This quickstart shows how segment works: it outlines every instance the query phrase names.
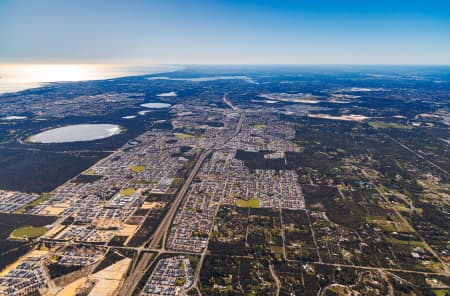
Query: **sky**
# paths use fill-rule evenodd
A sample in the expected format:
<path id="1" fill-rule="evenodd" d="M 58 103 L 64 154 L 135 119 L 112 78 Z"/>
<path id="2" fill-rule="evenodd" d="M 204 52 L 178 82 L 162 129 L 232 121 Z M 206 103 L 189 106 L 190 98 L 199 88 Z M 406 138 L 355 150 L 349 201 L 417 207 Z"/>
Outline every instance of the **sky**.
<path id="1" fill-rule="evenodd" d="M 429 64 L 450 65 L 450 0 L 422 0 L 372 0 L 313 0 L 284 1 L 280 0 L 156 0 L 130 0 L 126 1 L 106 0 L 34 0 L 0 0 L 0 63 L 107 63 L 130 64 Z"/>

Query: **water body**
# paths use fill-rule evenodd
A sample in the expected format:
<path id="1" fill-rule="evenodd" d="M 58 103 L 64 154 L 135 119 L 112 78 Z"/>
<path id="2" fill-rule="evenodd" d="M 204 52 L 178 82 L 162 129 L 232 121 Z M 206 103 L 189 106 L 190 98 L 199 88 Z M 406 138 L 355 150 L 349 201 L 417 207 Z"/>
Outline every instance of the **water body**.
<path id="1" fill-rule="evenodd" d="M 159 97 L 173 97 L 177 96 L 177 93 L 173 91 L 171 92 L 163 93 L 156 95 Z"/>
<path id="2" fill-rule="evenodd" d="M 220 80 L 243 80 L 249 83 L 257 84 L 257 82 L 253 79 L 247 76 L 214 76 L 206 77 L 186 78 L 176 78 L 164 77 L 160 76 L 162 77 L 150 77 L 146 79 L 151 80 L 166 80 L 183 81 L 200 82 L 204 82 Z"/>
<path id="3" fill-rule="evenodd" d="M 4 117 L 0 118 L 0 119 L 5 120 L 18 120 L 27 119 L 27 117 L 25 116 L 8 116 Z"/>
<path id="4" fill-rule="evenodd" d="M 120 133 L 122 129 L 119 125 L 109 124 L 78 124 L 76 125 L 70 125 L 49 130 L 40 133 L 30 137 L 30 142 L 37 143 L 65 143 L 72 142 L 89 141 L 107 138 Z"/>
<path id="5" fill-rule="evenodd" d="M 154 102 L 150 103 L 146 103 L 139 105 L 146 108 L 155 109 L 162 109 L 171 107 L 171 104 L 165 103 Z"/>
<path id="6" fill-rule="evenodd" d="M 0 94 L 20 91 L 26 89 L 40 87 L 52 82 L 77 81 L 99 80 L 136 75 L 140 75 L 166 73 L 176 71 L 181 69 L 180 67 L 167 65 L 134 66 L 124 65 L 85 64 L 0 64 Z"/>
<path id="7" fill-rule="evenodd" d="M 138 115 L 144 116 L 146 114 L 152 112 L 148 110 L 142 110 L 144 111 L 140 111 L 139 110 Z"/>

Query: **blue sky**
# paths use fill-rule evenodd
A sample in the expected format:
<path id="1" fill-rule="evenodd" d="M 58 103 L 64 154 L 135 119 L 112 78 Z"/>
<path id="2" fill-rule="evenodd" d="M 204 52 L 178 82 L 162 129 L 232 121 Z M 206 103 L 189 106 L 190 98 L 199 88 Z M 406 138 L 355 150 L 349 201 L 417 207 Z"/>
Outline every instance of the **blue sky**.
<path id="1" fill-rule="evenodd" d="M 35 1 L 21 0 L 0 0 L 0 63 L 154 63 L 183 64 L 209 63 L 220 64 L 450 64 L 450 1 L 404 1 L 400 0 L 356 1 L 343 0 L 337 1 L 275 1 L 168 0 L 148 1 L 44 0 Z"/>

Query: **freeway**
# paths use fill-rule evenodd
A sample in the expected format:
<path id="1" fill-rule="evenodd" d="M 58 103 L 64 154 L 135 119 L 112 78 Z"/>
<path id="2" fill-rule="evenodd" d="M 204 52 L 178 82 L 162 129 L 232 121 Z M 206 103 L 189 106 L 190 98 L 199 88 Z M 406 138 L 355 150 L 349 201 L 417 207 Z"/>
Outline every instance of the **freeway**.
<path id="1" fill-rule="evenodd" d="M 168 230 L 182 200 L 189 188 L 198 171 L 205 160 L 211 153 L 213 151 L 206 149 L 208 150 L 203 151 L 195 165 L 186 181 L 179 192 L 175 200 L 173 205 L 170 209 L 153 235 L 151 240 L 148 246 L 150 248 L 155 248 L 159 243 L 162 239 L 164 235 Z M 163 250 L 165 242 L 162 242 Z"/>
<path id="2" fill-rule="evenodd" d="M 230 108 L 234 110 L 238 110 L 238 108 L 234 106 L 231 102 L 232 101 L 229 101 L 227 97 L 228 93 L 226 93 L 223 98 L 224 103 L 228 105 Z"/>
<path id="3" fill-rule="evenodd" d="M 203 151 L 191 172 L 190 173 L 186 181 L 178 193 L 171 207 L 166 215 L 153 235 L 152 238 L 147 247 L 149 249 L 157 249 L 159 254 L 166 252 L 165 245 L 165 237 L 172 223 L 174 217 L 177 212 L 180 205 L 198 171 L 203 163 L 207 158 L 212 153 L 214 149 L 218 149 L 223 148 L 221 146 L 237 135 L 241 130 L 241 128 L 245 120 L 245 114 L 239 111 L 240 117 L 233 134 L 224 139 L 220 145 L 215 145 L 214 148 Z M 144 253 L 139 261 L 132 270 L 130 275 L 122 286 L 121 290 L 119 292 L 119 296 L 131 295 L 136 288 L 147 267 L 148 267 L 152 258 L 152 253 Z M 236 111 L 240 110 L 236 107 L 227 99 L 227 94 L 225 94 L 223 100 L 229 107 Z M 203 252 L 202 259 L 204 258 L 206 252 Z M 161 247 L 159 250 L 158 247 L 161 241 Z"/>
<path id="4" fill-rule="evenodd" d="M 154 233 L 150 242 L 147 248 L 155 248 L 162 240 L 162 246 L 161 251 L 165 253 L 165 243 L 163 239 L 169 228 L 183 198 L 188 190 L 192 182 L 204 161 L 211 154 L 212 150 L 204 150 L 200 156 L 194 167 L 190 173 L 186 181 L 178 193 L 171 207 L 157 229 Z M 132 272 L 123 285 L 118 295 L 123 296 L 132 294 L 144 273 L 152 258 L 152 253 L 144 253 L 142 257 L 135 267 Z"/>
<path id="5" fill-rule="evenodd" d="M 229 101 L 227 97 L 228 93 L 226 93 L 223 97 L 223 99 L 224 103 L 228 105 L 229 107 L 235 111 L 237 111 L 240 113 L 240 117 L 236 127 L 232 135 L 224 140 L 223 143 L 224 144 L 233 138 L 238 135 L 241 130 L 242 125 L 245 120 L 245 116 L 244 112 L 240 111 L 241 110 L 237 107 L 233 105 L 231 101 Z M 219 149 L 221 148 L 220 146 Z"/>

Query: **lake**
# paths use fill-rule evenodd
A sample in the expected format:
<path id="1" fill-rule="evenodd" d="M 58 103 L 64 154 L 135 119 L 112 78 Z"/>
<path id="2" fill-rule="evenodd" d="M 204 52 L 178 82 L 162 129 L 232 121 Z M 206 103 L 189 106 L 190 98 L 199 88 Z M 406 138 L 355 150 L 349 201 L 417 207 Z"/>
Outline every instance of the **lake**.
<path id="1" fill-rule="evenodd" d="M 256 84 L 258 83 L 253 79 L 247 76 L 210 76 L 204 77 L 184 78 L 174 78 L 162 76 L 158 76 L 156 77 L 150 77 L 146 79 L 151 80 L 166 80 L 181 81 L 202 82 L 207 82 L 219 80 L 243 80 L 249 83 Z"/>
<path id="2" fill-rule="evenodd" d="M 139 105 L 146 108 L 155 109 L 160 109 L 167 108 L 171 107 L 171 104 L 165 103 L 154 102 L 150 103 L 146 103 Z"/>
<path id="3" fill-rule="evenodd" d="M 29 139 L 30 142 L 37 143 L 65 143 L 72 142 L 89 141 L 107 138 L 120 133 L 122 129 L 119 125 L 109 124 L 78 124 L 74 125 L 70 125 L 62 127 L 51 129 L 32 136 Z"/>

